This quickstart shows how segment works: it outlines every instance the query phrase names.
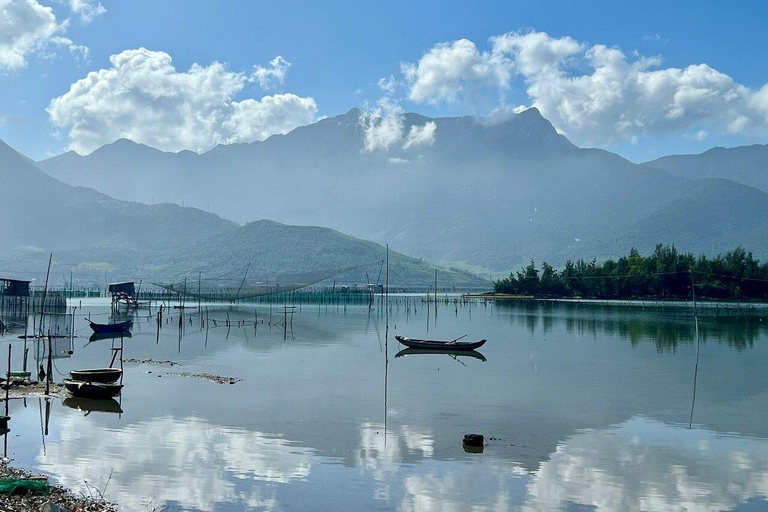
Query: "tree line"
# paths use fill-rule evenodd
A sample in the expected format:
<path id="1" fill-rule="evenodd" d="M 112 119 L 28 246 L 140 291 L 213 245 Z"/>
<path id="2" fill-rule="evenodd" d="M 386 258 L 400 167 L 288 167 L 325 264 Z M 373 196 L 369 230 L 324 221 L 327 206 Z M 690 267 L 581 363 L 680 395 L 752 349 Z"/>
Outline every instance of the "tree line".
<path id="1" fill-rule="evenodd" d="M 697 298 L 740 300 L 768 300 L 768 263 L 762 263 L 741 247 L 715 257 L 680 252 L 673 246 L 658 244 L 652 254 L 643 257 L 634 247 L 628 255 L 615 260 L 609 259 L 601 263 L 591 260 L 568 261 L 562 270 L 557 270 L 545 262 L 539 268 L 533 260 L 526 267 L 495 282 L 495 293 L 527 295 L 539 297 L 575 297 L 616 299 L 627 298 L 690 299 L 693 281 Z"/>

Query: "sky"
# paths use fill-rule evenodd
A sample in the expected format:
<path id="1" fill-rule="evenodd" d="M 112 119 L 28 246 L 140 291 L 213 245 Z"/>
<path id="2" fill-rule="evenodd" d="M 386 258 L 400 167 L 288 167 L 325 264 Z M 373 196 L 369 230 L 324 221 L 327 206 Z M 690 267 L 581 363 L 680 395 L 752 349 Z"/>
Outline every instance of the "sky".
<path id="1" fill-rule="evenodd" d="M 768 143 L 768 1 L 718 2 L 591 2 L 587 1 L 495 2 L 224 1 L 0 0 L 0 139 L 34 159 L 43 159 L 71 149 L 83 154 L 123 136 L 168 151 L 205 151 L 220 143 L 250 142 L 359 107 L 367 113 L 369 126 L 383 127 L 406 111 L 433 117 L 471 115 L 501 120 L 533 105 L 578 146 L 606 148 L 639 163 L 668 154 L 701 152 L 715 146 Z"/>

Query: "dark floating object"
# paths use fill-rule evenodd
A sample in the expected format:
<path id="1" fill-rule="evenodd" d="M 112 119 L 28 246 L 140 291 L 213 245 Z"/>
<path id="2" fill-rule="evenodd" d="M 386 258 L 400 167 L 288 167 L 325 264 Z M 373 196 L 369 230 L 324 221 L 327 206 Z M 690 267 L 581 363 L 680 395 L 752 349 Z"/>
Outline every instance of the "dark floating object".
<path id="1" fill-rule="evenodd" d="M 102 399 L 80 398 L 82 397 L 69 396 L 63 400 L 63 405 L 67 407 L 89 413 L 92 412 L 101 412 L 121 414 L 123 411 L 119 403 L 112 398 Z"/>
<path id="2" fill-rule="evenodd" d="M 480 352 L 473 350 L 436 349 L 425 349 L 407 348 L 398 352 L 395 356 L 396 358 L 401 357 L 405 357 L 413 355 L 430 355 L 442 354 L 460 357 L 472 357 L 484 362 L 487 361 L 486 357 Z"/>
<path id="3" fill-rule="evenodd" d="M 473 342 L 460 342 L 455 340 L 449 341 L 426 340 L 416 339 L 412 339 L 407 337 L 396 335 L 395 339 L 402 344 L 410 348 L 419 349 L 448 349 L 454 351 L 472 351 L 478 349 L 486 343 L 485 339 Z"/>
<path id="4" fill-rule="evenodd" d="M 124 386 L 120 384 L 114 384 L 91 382 L 73 380 L 69 379 L 65 379 L 63 383 L 67 390 L 74 396 L 85 398 L 100 399 L 111 398 L 119 394 Z"/>
<path id="5" fill-rule="evenodd" d="M 133 324 L 132 320 L 123 321 L 111 324 L 99 324 L 88 320 L 90 326 L 95 333 L 114 333 L 127 332 L 131 329 Z"/>
<path id="6" fill-rule="evenodd" d="M 72 380 L 99 383 L 113 383 L 119 380 L 122 375 L 122 370 L 119 368 L 102 368 L 98 369 L 72 370 L 70 373 Z"/>
<path id="7" fill-rule="evenodd" d="M 485 444 L 484 440 L 484 436 L 479 434 L 466 434 L 463 439 L 463 448 L 465 452 L 470 453 L 483 453 Z"/>
<path id="8" fill-rule="evenodd" d="M 95 332 L 89 337 L 89 342 L 92 342 L 100 340 L 109 339 L 132 338 L 132 333 L 129 331 L 122 331 L 118 332 L 107 332 L 103 333 Z"/>

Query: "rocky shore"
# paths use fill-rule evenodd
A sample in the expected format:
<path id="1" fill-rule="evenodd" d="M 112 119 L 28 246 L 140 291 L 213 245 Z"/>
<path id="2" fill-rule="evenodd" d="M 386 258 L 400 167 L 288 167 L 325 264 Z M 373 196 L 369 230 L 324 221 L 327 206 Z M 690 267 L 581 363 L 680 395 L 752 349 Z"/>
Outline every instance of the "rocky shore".
<path id="1" fill-rule="evenodd" d="M 58 486 L 49 484 L 50 493 L 46 494 L 28 493 L 10 494 L 0 493 L 0 511 L 9 512 L 117 512 L 117 507 L 103 499 L 100 492 L 95 489 L 91 495 L 78 494 Z M 33 475 L 26 471 L 10 467 L 7 461 L 1 461 L 0 466 L 0 479 L 29 480 L 40 482 L 47 482 L 47 477 Z"/>

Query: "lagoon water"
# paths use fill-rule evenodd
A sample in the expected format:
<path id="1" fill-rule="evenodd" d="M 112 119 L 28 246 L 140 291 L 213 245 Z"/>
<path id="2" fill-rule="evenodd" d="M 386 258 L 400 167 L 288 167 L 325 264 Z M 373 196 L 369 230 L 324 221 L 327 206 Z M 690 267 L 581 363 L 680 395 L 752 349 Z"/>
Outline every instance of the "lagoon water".
<path id="1" fill-rule="evenodd" d="M 124 357 L 177 362 L 178 366 L 125 362 L 124 390 L 118 403 L 97 407 L 70 399 L 51 399 L 46 432 L 46 400 L 37 398 L 11 400 L 11 432 L 7 438 L 7 453 L 15 465 L 53 476 L 57 483 L 118 502 L 123 510 L 445 511 L 585 511 L 748 511 L 768 509 L 768 318 L 700 318 L 701 339 L 694 405 L 695 346 L 692 312 L 568 304 L 504 303 L 440 304 L 437 314 L 415 298 L 394 297 L 387 330 L 380 307 L 303 304 L 284 331 L 281 306 L 266 307 L 210 305 L 208 313 L 218 324 L 202 330 L 197 309 L 185 310 L 179 333 L 179 311 L 168 311 L 158 337 L 154 310 L 136 312 L 132 338 L 124 340 Z M 109 303 L 93 300 L 77 309 L 73 355 L 54 359 L 57 382 L 72 368 L 108 366 L 114 340 L 88 341 L 89 329 L 83 317 L 109 319 Z M 400 355 L 395 333 L 415 337 L 489 339 L 478 357 L 439 355 Z M 461 440 L 465 433 L 482 433 L 489 442 L 482 453 L 465 453 Z M 243 379 L 230 386 L 172 372 L 207 373 Z M 16 355 L 23 344 L 16 331 L 0 339 L 12 342 Z M 234 326 L 224 326 L 228 314 Z"/>

